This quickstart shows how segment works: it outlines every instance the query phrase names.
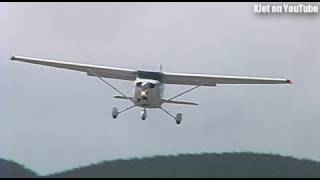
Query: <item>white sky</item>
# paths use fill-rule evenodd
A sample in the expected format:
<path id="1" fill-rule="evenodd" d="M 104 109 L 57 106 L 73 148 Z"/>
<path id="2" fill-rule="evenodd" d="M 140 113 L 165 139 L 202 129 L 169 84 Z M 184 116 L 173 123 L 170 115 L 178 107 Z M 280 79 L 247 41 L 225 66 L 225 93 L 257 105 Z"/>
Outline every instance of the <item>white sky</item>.
<path id="1" fill-rule="evenodd" d="M 17 161 L 41 174 L 46 174 L 106 160 L 157 155 L 185 153 L 246 151 L 273 153 L 311 159 L 320 160 L 320 120 L 319 101 L 320 67 L 320 15 L 310 16 L 257 16 L 252 13 L 252 3 L 0 3 L 0 18 L 1 96 L 0 157 Z M 136 69 L 157 70 L 162 63 L 165 71 L 231 75 L 279 77 L 294 79 L 295 84 L 291 86 L 284 85 L 238 86 L 227 85 L 214 88 L 202 88 L 179 99 L 198 102 L 200 107 L 190 107 L 170 105 L 165 106 L 173 113 L 182 112 L 185 120 L 179 128 L 170 117 L 158 110 L 149 110 L 147 122 L 141 121 L 138 108 L 120 116 L 118 122 L 111 119 L 111 108 L 115 106 L 122 108 L 129 106 L 129 102 L 113 99 L 114 92 L 99 81 L 82 73 L 9 61 L 10 55 L 19 55 Z M 130 95 L 133 86 L 130 82 L 109 80 L 115 85 Z M 166 86 L 166 98 L 190 87 Z"/>

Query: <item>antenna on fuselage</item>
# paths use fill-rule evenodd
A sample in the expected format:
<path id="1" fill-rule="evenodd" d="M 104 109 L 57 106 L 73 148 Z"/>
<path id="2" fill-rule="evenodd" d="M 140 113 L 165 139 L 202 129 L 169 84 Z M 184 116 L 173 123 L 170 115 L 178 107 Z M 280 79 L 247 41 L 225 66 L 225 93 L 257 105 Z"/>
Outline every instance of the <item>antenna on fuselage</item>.
<path id="1" fill-rule="evenodd" d="M 162 69 L 163 67 L 161 63 L 160 67 L 159 72 L 162 72 Z"/>

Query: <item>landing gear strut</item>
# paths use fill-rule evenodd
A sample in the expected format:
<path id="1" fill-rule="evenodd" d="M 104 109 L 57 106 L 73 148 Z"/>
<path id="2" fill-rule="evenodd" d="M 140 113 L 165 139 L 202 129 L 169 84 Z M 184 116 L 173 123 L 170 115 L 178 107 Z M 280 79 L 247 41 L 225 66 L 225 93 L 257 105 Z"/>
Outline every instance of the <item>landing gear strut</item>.
<path id="1" fill-rule="evenodd" d="M 170 112 L 165 109 L 161 107 L 159 108 L 166 113 L 174 119 L 175 119 L 177 125 L 180 125 L 182 121 L 182 113 L 177 113 L 176 117 L 175 115 L 174 117 Z"/>
<path id="2" fill-rule="evenodd" d="M 113 119 L 117 119 L 118 115 L 133 108 L 134 107 L 136 107 L 136 105 L 133 105 L 121 111 L 118 111 L 118 108 L 114 107 L 113 109 L 112 107 L 112 115 Z"/>

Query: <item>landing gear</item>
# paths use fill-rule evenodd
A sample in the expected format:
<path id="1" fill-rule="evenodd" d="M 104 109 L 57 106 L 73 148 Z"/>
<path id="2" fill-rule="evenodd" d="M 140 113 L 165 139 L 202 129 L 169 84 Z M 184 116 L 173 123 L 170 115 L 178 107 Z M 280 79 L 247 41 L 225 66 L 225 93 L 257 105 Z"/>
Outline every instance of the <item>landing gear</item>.
<path id="1" fill-rule="evenodd" d="M 119 111 L 118 110 L 116 107 L 112 108 L 112 115 L 113 119 L 115 119 L 119 116 L 118 115 L 131 109 L 134 107 L 136 107 L 136 105 L 133 105 L 123 110 Z"/>
<path id="2" fill-rule="evenodd" d="M 182 120 L 182 113 L 179 113 L 177 114 L 175 120 L 176 118 L 176 124 L 179 125 L 181 124 Z"/>
<path id="3" fill-rule="evenodd" d="M 142 120 L 146 120 L 147 116 L 147 112 L 145 107 L 141 112 L 141 116 Z"/>
<path id="4" fill-rule="evenodd" d="M 160 108 L 160 109 L 169 115 L 174 119 L 175 119 L 177 125 L 180 125 L 182 121 L 182 113 L 179 113 L 175 116 L 173 116 L 170 112 L 165 109 L 161 107 Z"/>
<path id="5" fill-rule="evenodd" d="M 174 116 L 169 112 L 163 108 L 161 107 L 159 108 L 169 115 L 174 119 L 175 119 L 177 125 L 180 125 L 182 121 L 182 113 L 177 113 L 176 116 Z M 134 107 L 136 107 L 136 105 L 132 105 L 134 106 L 131 106 L 123 110 L 119 111 L 118 112 L 118 108 L 114 107 L 112 109 L 112 115 L 113 119 L 117 119 L 118 115 Z M 145 106 L 141 112 L 141 118 L 142 120 L 146 120 L 147 116 L 147 111 Z"/>
<path id="6" fill-rule="evenodd" d="M 112 115 L 113 119 L 116 119 L 119 114 L 119 112 L 117 108 L 115 107 L 113 108 L 112 109 Z"/>

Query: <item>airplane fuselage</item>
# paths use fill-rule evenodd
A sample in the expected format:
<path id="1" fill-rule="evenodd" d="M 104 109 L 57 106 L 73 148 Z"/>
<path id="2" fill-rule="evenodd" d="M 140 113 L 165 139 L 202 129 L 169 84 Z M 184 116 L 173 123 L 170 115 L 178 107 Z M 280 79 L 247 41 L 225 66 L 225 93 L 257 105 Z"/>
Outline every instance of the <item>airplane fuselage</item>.
<path id="1" fill-rule="evenodd" d="M 163 94 L 164 90 L 164 85 L 163 80 L 164 82 L 163 76 L 161 72 L 140 71 L 138 71 L 137 77 L 134 83 L 134 91 L 133 100 L 137 106 L 141 107 L 152 108 L 160 108 L 163 102 L 162 99 Z"/>
<path id="2" fill-rule="evenodd" d="M 153 108 L 157 108 L 161 107 L 162 103 L 162 98 L 164 90 L 164 84 L 157 80 L 149 79 L 142 79 L 138 78 L 135 80 L 134 87 L 134 93 L 133 100 L 136 104 L 136 105 L 140 107 Z"/>

